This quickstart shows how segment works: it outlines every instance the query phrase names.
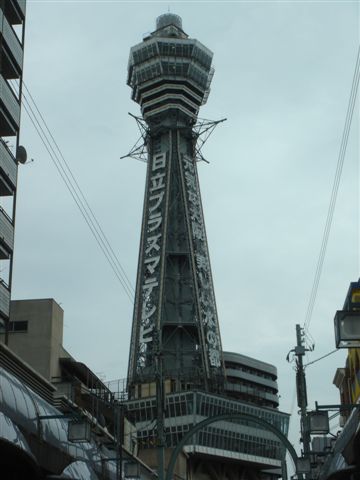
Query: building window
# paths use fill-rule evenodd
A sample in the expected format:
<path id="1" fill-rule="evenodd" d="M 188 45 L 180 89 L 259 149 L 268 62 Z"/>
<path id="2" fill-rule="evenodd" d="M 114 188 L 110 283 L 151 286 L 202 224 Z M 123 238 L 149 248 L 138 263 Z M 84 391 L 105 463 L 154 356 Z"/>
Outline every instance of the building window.
<path id="1" fill-rule="evenodd" d="M 28 330 L 28 321 L 10 321 L 9 324 L 9 332 L 27 332 Z"/>

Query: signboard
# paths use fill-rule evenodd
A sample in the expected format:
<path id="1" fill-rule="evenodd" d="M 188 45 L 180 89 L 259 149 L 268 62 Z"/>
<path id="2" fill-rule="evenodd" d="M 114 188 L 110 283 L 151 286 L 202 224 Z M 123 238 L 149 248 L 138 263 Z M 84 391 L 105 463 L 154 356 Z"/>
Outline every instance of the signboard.
<path id="1" fill-rule="evenodd" d="M 154 341 L 154 334 L 158 317 L 159 301 L 159 290 L 161 270 L 161 261 L 164 239 L 164 224 L 163 220 L 165 207 L 166 186 L 167 172 L 167 157 L 166 153 L 152 155 L 151 160 L 147 191 L 145 227 L 143 254 L 142 260 L 141 289 L 140 301 L 141 307 L 139 323 L 140 323 L 138 340 L 140 352 L 139 362 L 137 368 L 145 366 L 146 353 L 150 348 Z"/>
<path id="2" fill-rule="evenodd" d="M 196 278 L 199 295 L 200 307 L 201 323 L 205 338 L 209 365 L 216 368 L 221 367 L 221 345 L 213 286 L 210 265 L 204 222 L 200 196 L 200 192 L 194 159 L 184 154 L 182 158 L 189 211 L 196 270 Z"/>

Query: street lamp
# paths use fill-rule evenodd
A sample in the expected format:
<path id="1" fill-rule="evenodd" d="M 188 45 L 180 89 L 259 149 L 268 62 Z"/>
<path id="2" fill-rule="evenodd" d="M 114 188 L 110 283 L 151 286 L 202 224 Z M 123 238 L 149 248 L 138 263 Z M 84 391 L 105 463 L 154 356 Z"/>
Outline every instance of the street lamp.
<path id="1" fill-rule="evenodd" d="M 69 441 L 74 442 L 91 442 L 91 425 L 89 420 L 85 417 L 80 416 L 77 412 L 71 412 L 66 414 L 62 414 L 38 415 L 37 417 L 38 421 L 46 420 L 50 420 L 70 418 L 67 424 L 67 437 Z"/>
<path id="2" fill-rule="evenodd" d="M 87 419 L 75 419 L 68 422 L 68 440 L 72 442 L 90 442 L 91 438 L 91 425 Z"/>
<path id="3" fill-rule="evenodd" d="M 297 475 L 307 474 L 311 473 L 311 466 L 310 457 L 308 456 L 298 457 L 296 464 L 296 471 Z"/>
<path id="4" fill-rule="evenodd" d="M 328 411 L 312 411 L 307 413 L 308 419 L 308 423 L 311 435 L 322 434 L 328 434 L 330 430 L 329 426 L 329 422 Z"/>
<path id="5" fill-rule="evenodd" d="M 141 478 L 140 473 L 140 467 L 138 463 L 132 462 L 126 462 L 124 465 L 125 478 L 126 480 L 128 479 L 137 480 Z"/>
<path id="6" fill-rule="evenodd" d="M 360 311 L 356 310 L 341 310 L 336 312 L 334 319 L 335 337 L 336 344 L 336 348 L 360 348 Z"/>

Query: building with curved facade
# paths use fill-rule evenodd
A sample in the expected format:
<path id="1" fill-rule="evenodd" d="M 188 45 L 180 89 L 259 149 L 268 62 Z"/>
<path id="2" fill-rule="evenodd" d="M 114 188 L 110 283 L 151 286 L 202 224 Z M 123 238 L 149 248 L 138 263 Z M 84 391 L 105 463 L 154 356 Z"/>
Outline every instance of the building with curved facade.
<path id="1" fill-rule="evenodd" d="M 232 398 L 260 406 L 277 409 L 279 406 L 279 401 L 277 379 L 277 370 L 275 366 L 267 363 L 238 353 L 230 352 L 223 352 L 225 365 L 226 376 L 225 387 L 226 395 Z"/>

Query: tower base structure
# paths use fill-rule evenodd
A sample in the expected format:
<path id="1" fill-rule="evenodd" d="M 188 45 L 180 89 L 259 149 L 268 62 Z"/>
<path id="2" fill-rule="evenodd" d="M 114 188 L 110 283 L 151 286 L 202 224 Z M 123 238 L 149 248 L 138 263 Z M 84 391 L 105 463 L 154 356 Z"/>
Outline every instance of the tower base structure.
<path id="1" fill-rule="evenodd" d="M 280 478 L 285 456 L 284 449 L 280 442 L 272 433 L 261 428 L 257 425 L 242 421 L 219 421 L 196 433 L 185 447 L 177 462 L 175 470 L 176 478 L 199 480 L 215 479 L 238 480 L 243 479 L 270 480 Z M 166 447 L 165 452 L 165 470 L 172 452 L 186 433 L 194 426 L 207 418 L 230 413 L 240 413 L 249 414 L 261 418 L 275 426 L 286 436 L 288 432 L 289 415 L 274 409 L 261 407 L 229 398 L 225 396 L 198 391 L 185 392 L 166 395 L 165 405 L 164 426 Z M 139 456 L 145 463 L 156 470 L 158 466 L 158 441 L 156 415 L 157 409 L 156 397 L 153 396 L 126 401 L 127 413 L 137 426 Z"/>

